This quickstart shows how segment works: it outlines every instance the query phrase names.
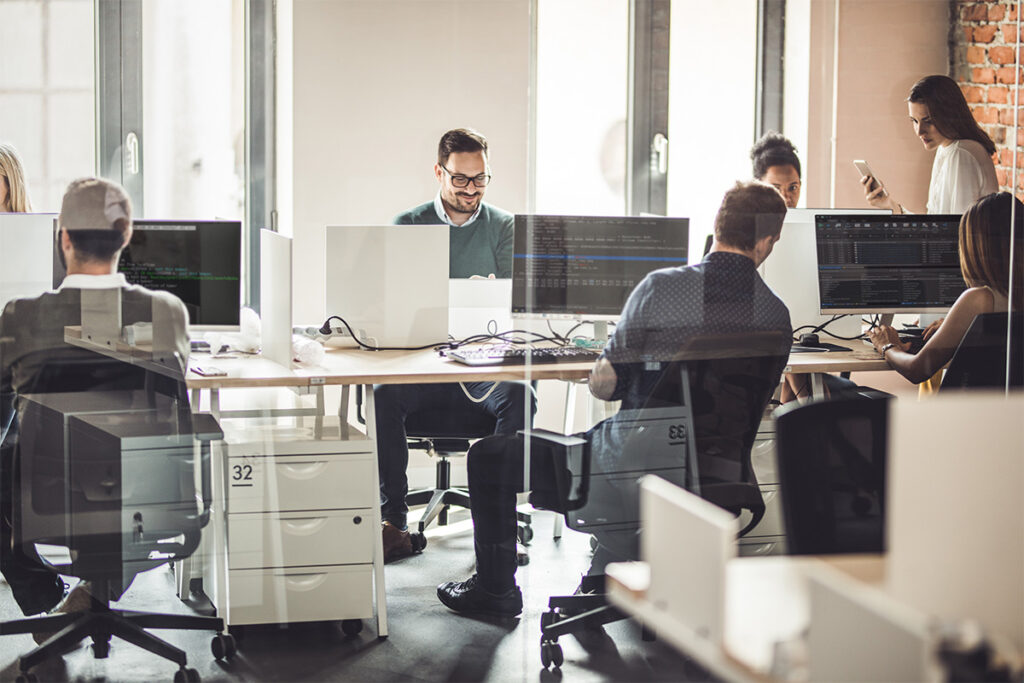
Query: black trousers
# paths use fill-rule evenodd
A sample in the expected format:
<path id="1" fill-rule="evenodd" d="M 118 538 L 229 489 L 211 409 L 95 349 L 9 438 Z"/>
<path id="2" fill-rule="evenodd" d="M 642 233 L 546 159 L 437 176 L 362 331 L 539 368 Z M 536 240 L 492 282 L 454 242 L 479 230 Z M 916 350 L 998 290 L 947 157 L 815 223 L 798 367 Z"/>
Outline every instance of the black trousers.
<path id="1" fill-rule="evenodd" d="M 12 526 L 15 484 L 20 478 L 14 448 L 5 444 L 0 450 L 0 571 L 10 586 L 15 600 L 24 614 L 29 616 L 50 610 L 59 603 L 63 596 L 63 583 L 57 574 L 45 568 L 34 548 L 26 549 L 13 544 L 14 535 Z"/>

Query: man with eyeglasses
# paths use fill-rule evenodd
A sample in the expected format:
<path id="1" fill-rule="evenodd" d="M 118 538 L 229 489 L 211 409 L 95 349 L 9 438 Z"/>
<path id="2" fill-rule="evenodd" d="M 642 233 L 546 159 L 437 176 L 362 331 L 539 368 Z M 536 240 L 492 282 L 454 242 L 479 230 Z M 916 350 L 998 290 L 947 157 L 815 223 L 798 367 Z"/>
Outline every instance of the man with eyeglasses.
<path id="1" fill-rule="evenodd" d="M 383 528 L 384 557 L 386 562 L 413 554 L 406 518 L 408 510 L 405 500 L 408 489 L 407 469 L 409 456 L 405 423 L 408 416 L 420 411 L 444 409 L 444 431 L 458 432 L 459 425 L 484 413 L 496 419 L 495 434 L 513 434 L 531 423 L 536 404 L 528 384 L 516 382 L 378 386 L 374 387 Z M 393 223 L 435 225 L 442 223 L 450 225 L 450 245 L 449 260 L 451 278 L 511 278 L 513 235 L 513 215 L 484 202 L 482 198 L 491 179 L 486 138 L 474 130 L 459 128 L 447 132 L 441 137 L 434 172 L 440 187 L 434 199 L 397 216 Z"/>
<path id="2" fill-rule="evenodd" d="M 488 159 L 488 143 L 480 133 L 470 129 L 459 128 L 446 132 L 439 141 L 437 162 L 434 166 L 434 173 L 440 185 L 439 192 L 434 199 L 401 214 L 394 219 L 395 224 L 435 224 L 444 223 L 450 226 L 450 278 L 488 277 L 511 278 L 513 238 L 513 215 L 482 201 L 491 177 Z"/>

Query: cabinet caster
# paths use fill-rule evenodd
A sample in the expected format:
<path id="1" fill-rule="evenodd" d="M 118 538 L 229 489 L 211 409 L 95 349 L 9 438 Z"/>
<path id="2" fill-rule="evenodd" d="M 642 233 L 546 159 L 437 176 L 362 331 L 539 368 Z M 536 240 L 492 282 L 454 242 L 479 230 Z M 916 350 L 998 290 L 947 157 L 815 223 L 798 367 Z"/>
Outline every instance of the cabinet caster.
<path id="1" fill-rule="evenodd" d="M 542 613 L 540 618 L 540 622 L 542 633 L 552 626 L 559 622 L 562 616 L 557 612 L 553 610 L 549 610 L 549 611 Z"/>
<path id="2" fill-rule="evenodd" d="M 347 620 L 343 620 L 341 625 L 343 633 L 347 636 L 352 637 L 356 636 L 362 631 L 363 625 L 362 620 L 356 619 L 349 619 Z"/>
<path id="3" fill-rule="evenodd" d="M 427 540 L 425 536 L 422 532 L 414 532 L 410 534 L 410 539 L 413 552 L 418 553 L 423 551 L 427 544 Z"/>
<path id="4" fill-rule="evenodd" d="M 34 673 L 30 672 L 23 672 L 18 675 L 15 679 L 15 683 L 38 683 L 39 679 Z"/>
<path id="5" fill-rule="evenodd" d="M 221 633 L 214 636 L 211 641 L 211 652 L 216 660 L 230 659 L 236 654 L 237 650 L 235 639 L 231 634 L 225 634 Z"/>
<path id="6" fill-rule="evenodd" d="M 201 679 L 197 670 L 192 668 L 181 667 L 175 674 L 173 679 L 174 683 L 200 683 Z"/>
<path id="7" fill-rule="evenodd" d="M 541 646 L 541 660 L 542 666 L 546 669 L 550 667 L 559 668 L 564 661 L 563 651 L 560 645 L 557 641 L 542 641 Z"/>
<path id="8" fill-rule="evenodd" d="M 528 524 L 517 526 L 517 538 L 520 543 L 527 545 L 532 541 L 534 534 L 532 526 Z"/>

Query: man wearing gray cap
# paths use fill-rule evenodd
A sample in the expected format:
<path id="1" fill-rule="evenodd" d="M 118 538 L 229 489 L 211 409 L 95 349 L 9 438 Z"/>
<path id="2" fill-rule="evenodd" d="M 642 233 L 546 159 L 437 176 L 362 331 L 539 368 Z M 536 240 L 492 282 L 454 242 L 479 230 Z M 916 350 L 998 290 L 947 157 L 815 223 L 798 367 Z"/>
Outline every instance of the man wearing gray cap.
<path id="1" fill-rule="evenodd" d="M 183 303 L 173 295 L 127 284 L 124 275 L 116 272 L 120 254 L 132 236 L 132 202 L 121 185 L 100 178 L 84 178 L 71 182 L 64 196 L 58 222 L 57 251 L 68 274 L 57 290 L 32 298 L 10 300 L 0 316 L 0 570 L 10 585 L 15 599 L 26 616 L 46 611 L 60 604 L 65 587 L 55 573 L 43 568 L 33 548 L 12 547 L 12 494 L 15 484 L 18 435 L 18 394 L 48 391 L 46 375 L 55 368 L 70 368 L 75 361 L 95 357 L 94 353 L 65 343 L 65 327 L 82 325 L 82 290 L 119 290 L 122 326 L 160 320 L 160 338 L 170 345 L 166 355 L 177 362 L 182 374 L 188 350 L 187 312 Z M 68 387 L 61 390 L 122 388 L 123 383 L 137 381 L 140 370 L 126 363 L 123 375 L 86 378 L 88 387 Z M 89 604 L 88 587 L 80 583 L 60 606 L 61 611 L 85 610 Z"/>

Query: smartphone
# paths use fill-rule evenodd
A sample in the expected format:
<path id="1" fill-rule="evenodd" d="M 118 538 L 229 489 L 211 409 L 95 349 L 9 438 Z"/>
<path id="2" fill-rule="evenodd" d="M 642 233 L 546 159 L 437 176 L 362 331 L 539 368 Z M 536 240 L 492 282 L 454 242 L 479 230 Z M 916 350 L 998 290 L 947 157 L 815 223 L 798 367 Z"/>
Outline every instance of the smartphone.
<path id="1" fill-rule="evenodd" d="M 869 189 L 873 191 L 878 187 L 883 187 L 882 197 L 887 196 L 887 192 L 882 184 L 877 177 L 872 171 L 866 161 L 862 160 L 854 160 L 853 163 L 862 176 L 868 176 L 873 180 L 870 184 Z"/>

